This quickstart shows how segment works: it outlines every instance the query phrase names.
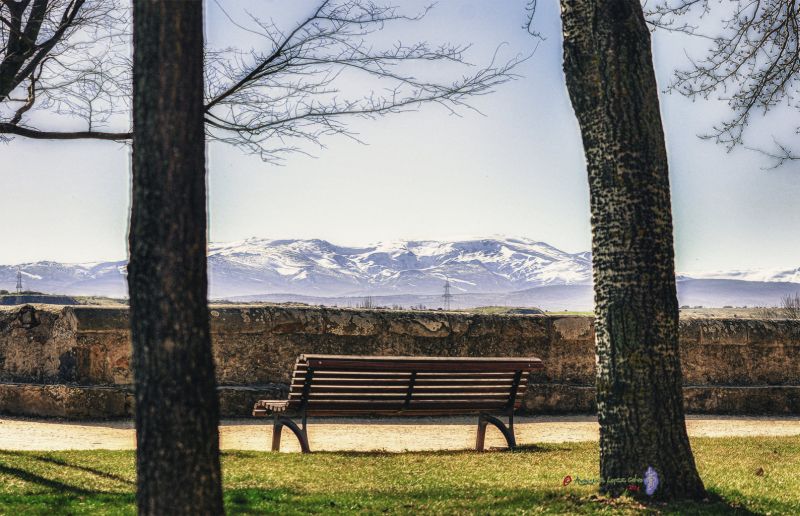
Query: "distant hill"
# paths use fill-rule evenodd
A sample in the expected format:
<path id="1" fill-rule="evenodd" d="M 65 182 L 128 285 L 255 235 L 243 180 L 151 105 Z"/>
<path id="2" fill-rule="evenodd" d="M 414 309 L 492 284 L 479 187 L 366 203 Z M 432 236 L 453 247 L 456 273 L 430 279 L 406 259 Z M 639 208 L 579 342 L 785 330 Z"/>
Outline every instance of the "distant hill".
<path id="1" fill-rule="evenodd" d="M 550 284 L 575 284 L 589 282 L 591 273 L 591 256 L 587 253 L 570 254 L 535 240 L 507 238 L 447 242 L 431 241 L 397 241 L 362 247 L 339 246 L 323 240 L 275 240 L 253 239 L 227 244 L 211 244 L 209 248 L 210 297 L 215 298 L 281 292 L 311 296 L 344 296 L 412 294 L 440 294 L 445 277 L 451 281 L 454 293 L 503 292 Z M 21 270 L 26 288 L 68 294 L 101 295 L 120 297 L 126 294 L 125 261 L 72 264 L 44 261 L 0 267 L 0 288 L 12 289 L 15 285 L 17 269 Z"/>
<path id="2" fill-rule="evenodd" d="M 35 262 L 8 266 L 0 265 L 0 289 L 14 290 L 16 284 L 17 270 L 21 272 L 25 289 L 54 294 L 73 295 L 94 295 L 114 297 L 122 297 L 127 296 L 127 283 L 124 274 L 126 262 L 122 261 L 75 264 L 68 264 L 51 261 Z"/>
<path id="3" fill-rule="evenodd" d="M 209 265 L 212 298 L 281 292 L 310 296 L 388 296 L 406 294 L 439 295 L 446 277 L 452 283 L 453 293 L 507 292 L 541 285 L 589 283 L 591 276 L 591 259 L 588 253 L 569 254 L 542 242 L 519 238 L 458 241 L 402 241 L 386 242 L 364 247 L 344 247 L 322 240 L 270 240 L 254 239 L 228 244 L 216 244 L 209 247 Z"/>
<path id="4" fill-rule="evenodd" d="M 783 296 L 800 292 L 800 284 L 784 282 L 756 282 L 733 280 L 682 279 L 677 282 L 679 305 L 710 307 L 740 306 L 778 306 Z M 504 293 L 468 293 L 454 296 L 451 306 L 455 308 L 471 308 L 483 306 L 531 306 L 550 311 L 591 311 L 593 307 L 593 294 L 592 285 L 551 285 Z M 245 302 L 267 301 L 272 302 L 298 302 L 316 305 L 359 306 L 364 301 L 364 297 L 330 297 L 308 296 L 284 293 L 231 297 L 230 301 Z M 396 305 L 407 307 L 423 305 L 429 308 L 436 308 L 442 305 L 441 295 L 407 295 L 373 296 L 371 300 L 375 305 L 390 307 Z"/>
<path id="5" fill-rule="evenodd" d="M 713 307 L 738 306 L 779 306 L 782 297 L 800 292 L 800 283 L 784 282 L 750 281 L 726 279 L 689 279 L 677 282 L 679 303 L 683 305 Z"/>
<path id="6" fill-rule="evenodd" d="M 440 306 L 443 285 L 446 278 L 452 284 L 453 308 L 466 308 L 481 306 L 535 306 L 550 310 L 588 310 L 592 308 L 591 271 L 591 253 L 566 253 L 546 243 L 524 238 L 488 238 L 456 241 L 394 241 L 359 247 L 340 246 L 324 240 L 277 240 L 255 239 L 209 246 L 210 298 L 238 301 L 292 301 L 316 304 L 358 305 L 369 295 L 378 305 L 423 305 L 433 308 Z M 678 290 L 681 304 L 711 306 L 778 305 L 782 296 L 800 291 L 800 273 L 799 269 L 770 271 L 737 271 L 679 275 Z M 72 264 L 45 261 L 0 267 L 0 289 L 14 289 L 17 270 L 21 271 L 26 289 L 74 296 L 79 295 L 127 297 L 126 262 L 120 261 Z"/>

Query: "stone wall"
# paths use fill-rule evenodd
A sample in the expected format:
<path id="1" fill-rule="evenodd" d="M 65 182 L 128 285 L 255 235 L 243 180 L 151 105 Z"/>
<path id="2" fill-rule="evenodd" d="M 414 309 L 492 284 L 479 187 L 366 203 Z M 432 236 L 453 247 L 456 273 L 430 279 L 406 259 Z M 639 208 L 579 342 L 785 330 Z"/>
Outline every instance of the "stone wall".
<path id="1" fill-rule="evenodd" d="M 270 306 L 226 306 L 211 307 L 211 324 L 223 416 L 246 416 L 255 398 L 286 396 L 288 378 L 297 355 L 304 353 L 465 356 L 537 356 L 543 360 L 546 370 L 533 376 L 523 404 L 527 412 L 567 413 L 588 412 L 594 410 L 594 356 L 592 318 L 571 316 L 503 316 L 437 312 L 413 312 Z M 0 413 L 83 418 L 128 416 L 133 402 L 127 308 L 25 306 L 0 309 Z M 692 412 L 800 414 L 800 322 L 729 319 L 694 319 L 681 322 L 681 344 L 687 409 Z"/>

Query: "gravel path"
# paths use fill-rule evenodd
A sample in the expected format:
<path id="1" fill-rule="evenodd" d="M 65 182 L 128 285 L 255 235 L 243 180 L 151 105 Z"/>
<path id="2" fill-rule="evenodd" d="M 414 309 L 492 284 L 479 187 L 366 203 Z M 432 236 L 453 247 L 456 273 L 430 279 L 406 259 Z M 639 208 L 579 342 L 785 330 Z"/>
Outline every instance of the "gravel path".
<path id="1" fill-rule="evenodd" d="M 328 451 L 357 450 L 410 451 L 471 448 L 475 444 L 475 418 L 458 417 L 454 418 L 392 418 L 368 420 L 310 419 L 309 434 L 312 450 Z M 136 446 L 132 421 L 77 422 L 53 420 L 1 417 L 0 422 L 0 449 L 23 450 L 112 449 L 132 449 Z M 690 436 L 722 437 L 727 436 L 777 436 L 800 435 L 800 417 L 763 418 L 759 417 L 687 416 L 687 426 Z M 598 426 L 594 416 L 537 416 L 517 418 L 515 425 L 518 443 L 587 441 L 598 439 Z M 271 427 L 266 420 L 224 420 L 220 426 L 222 449 L 267 450 L 271 440 Z M 290 431 L 285 430 L 282 451 L 300 451 L 297 443 Z M 504 445 L 499 432 L 490 426 L 487 435 L 487 447 Z"/>

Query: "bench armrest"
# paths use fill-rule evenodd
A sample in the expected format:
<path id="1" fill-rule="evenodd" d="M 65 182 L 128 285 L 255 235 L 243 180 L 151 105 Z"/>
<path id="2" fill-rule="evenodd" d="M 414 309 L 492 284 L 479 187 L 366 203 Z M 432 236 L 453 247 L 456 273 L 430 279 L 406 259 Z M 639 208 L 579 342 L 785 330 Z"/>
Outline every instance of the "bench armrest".
<path id="1" fill-rule="evenodd" d="M 255 403 L 252 413 L 253 417 L 266 417 L 278 413 L 282 413 L 286 411 L 289 405 L 289 400 L 260 400 Z"/>

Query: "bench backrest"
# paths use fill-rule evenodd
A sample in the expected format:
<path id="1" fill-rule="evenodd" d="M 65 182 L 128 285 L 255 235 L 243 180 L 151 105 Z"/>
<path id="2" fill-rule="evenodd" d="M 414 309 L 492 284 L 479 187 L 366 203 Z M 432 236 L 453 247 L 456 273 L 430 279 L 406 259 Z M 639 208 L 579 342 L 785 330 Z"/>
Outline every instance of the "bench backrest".
<path id="1" fill-rule="evenodd" d="M 527 386 L 529 372 L 543 368 L 541 361 L 537 358 L 401 357 L 335 355 L 301 355 L 296 363 L 290 387 L 289 402 L 313 415 L 369 414 L 398 414 L 413 415 L 436 414 L 461 414 L 481 412 L 511 411 L 519 406 Z"/>

